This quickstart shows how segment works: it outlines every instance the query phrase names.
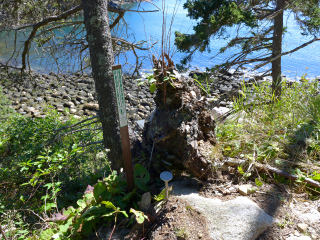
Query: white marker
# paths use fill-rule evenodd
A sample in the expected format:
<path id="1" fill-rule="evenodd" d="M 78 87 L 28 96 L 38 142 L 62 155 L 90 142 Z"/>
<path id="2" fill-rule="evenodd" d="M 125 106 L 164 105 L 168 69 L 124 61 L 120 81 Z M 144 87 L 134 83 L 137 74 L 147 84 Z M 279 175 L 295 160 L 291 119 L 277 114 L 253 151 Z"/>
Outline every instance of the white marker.
<path id="1" fill-rule="evenodd" d="M 166 190 L 165 189 L 166 195 L 166 202 L 168 199 L 168 182 L 173 178 L 173 174 L 172 173 L 168 171 L 165 171 L 160 174 L 161 181 L 162 179 L 165 183 L 165 188 Z"/>

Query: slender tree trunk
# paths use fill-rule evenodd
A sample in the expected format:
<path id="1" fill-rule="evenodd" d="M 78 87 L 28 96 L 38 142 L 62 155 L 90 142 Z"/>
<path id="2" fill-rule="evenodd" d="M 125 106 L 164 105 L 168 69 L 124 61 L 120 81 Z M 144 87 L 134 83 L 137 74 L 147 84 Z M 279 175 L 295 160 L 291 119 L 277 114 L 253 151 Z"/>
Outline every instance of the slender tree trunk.
<path id="1" fill-rule="evenodd" d="M 273 57 L 275 57 L 282 53 L 282 46 L 283 24 L 283 11 L 281 11 L 274 19 L 274 23 L 273 42 Z M 272 62 L 272 91 L 275 96 L 276 99 L 280 98 L 281 94 L 281 80 L 282 82 L 281 75 L 281 57 L 280 57 L 273 61 Z M 284 8 L 285 4 L 285 0 L 277 0 L 276 5 L 276 11 L 277 11 Z"/>
<path id="2" fill-rule="evenodd" d="M 118 172 L 123 165 L 123 159 L 120 132 L 118 121 L 117 107 L 113 80 L 111 67 L 114 63 L 114 59 L 108 13 L 108 0 L 82 0 L 82 2 L 84 13 L 84 18 L 87 34 L 87 42 L 88 40 L 92 68 L 92 72 L 95 83 L 99 106 L 100 114 L 103 130 L 103 139 L 105 147 L 111 151 L 108 154 L 109 161 L 111 161 L 112 170 L 117 170 Z"/>

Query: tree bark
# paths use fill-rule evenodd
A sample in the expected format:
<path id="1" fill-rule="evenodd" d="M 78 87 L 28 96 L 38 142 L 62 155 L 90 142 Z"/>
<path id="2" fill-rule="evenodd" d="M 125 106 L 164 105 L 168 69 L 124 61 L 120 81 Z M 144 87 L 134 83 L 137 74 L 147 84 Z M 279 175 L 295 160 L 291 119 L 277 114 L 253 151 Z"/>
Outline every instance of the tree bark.
<path id="1" fill-rule="evenodd" d="M 272 58 L 274 58 L 282 53 L 282 46 L 283 24 L 283 11 L 280 10 L 283 9 L 285 5 L 285 0 L 277 0 L 276 5 L 276 11 L 282 11 L 274 17 L 274 22 L 273 43 L 273 49 Z M 273 61 L 272 62 L 272 91 L 276 99 L 279 99 L 281 95 L 281 80 L 282 82 L 281 75 L 281 56 Z"/>
<path id="2" fill-rule="evenodd" d="M 109 149 L 108 158 L 111 163 L 111 169 L 119 172 L 120 168 L 123 167 L 123 160 L 121 140 L 118 119 L 116 99 L 112 74 L 112 65 L 114 65 L 114 59 L 108 13 L 108 0 L 82 0 L 82 2 L 84 13 L 84 18 L 87 34 L 87 39 L 91 58 L 92 72 L 95 83 L 100 113 L 100 119 L 102 123 L 103 131 L 103 136 L 104 146 Z"/>

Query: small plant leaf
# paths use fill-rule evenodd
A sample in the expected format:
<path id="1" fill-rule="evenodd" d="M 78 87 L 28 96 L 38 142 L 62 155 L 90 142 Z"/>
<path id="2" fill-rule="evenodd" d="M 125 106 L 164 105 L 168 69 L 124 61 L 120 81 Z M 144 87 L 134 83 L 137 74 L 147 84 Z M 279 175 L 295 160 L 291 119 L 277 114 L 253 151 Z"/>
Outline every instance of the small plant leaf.
<path id="1" fill-rule="evenodd" d="M 264 184 L 257 178 L 255 180 L 256 185 L 260 187 L 261 186 Z"/>
<path id="2" fill-rule="evenodd" d="M 154 200 L 158 202 L 163 200 L 164 198 L 165 200 L 165 193 L 166 189 L 164 188 L 160 193 L 160 194 L 154 196 Z"/>
<path id="3" fill-rule="evenodd" d="M 150 92 L 153 93 L 154 93 L 154 92 L 156 89 L 156 85 L 154 82 L 150 87 Z"/>
<path id="4" fill-rule="evenodd" d="M 135 166 L 134 177 L 135 185 L 139 188 L 144 191 L 148 191 L 149 189 L 147 185 L 147 184 L 150 180 L 150 175 L 148 171 L 141 165 L 140 164 L 136 164 Z"/>
<path id="5" fill-rule="evenodd" d="M 109 201 L 102 201 L 101 203 L 105 205 L 106 208 L 110 208 L 115 209 L 117 208 Z"/>
<path id="6" fill-rule="evenodd" d="M 95 200 L 98 202 L 99 202 L 99 197 L 102 193 L 106 191 L 107 189 L 106 185 L 102 182 L 98 182 L 94 187 L 93 193 L 94 195 Z"/>
<path id="7" fill-rule="evenodd" d="M 146 220 L 144 219 L 148 219 L 148 218 L 143 212 L 136 210 L 132 208 L 130 209 L 130 213 L 133 213 L 135 216 L 138 223 L 141 224 Z"/>

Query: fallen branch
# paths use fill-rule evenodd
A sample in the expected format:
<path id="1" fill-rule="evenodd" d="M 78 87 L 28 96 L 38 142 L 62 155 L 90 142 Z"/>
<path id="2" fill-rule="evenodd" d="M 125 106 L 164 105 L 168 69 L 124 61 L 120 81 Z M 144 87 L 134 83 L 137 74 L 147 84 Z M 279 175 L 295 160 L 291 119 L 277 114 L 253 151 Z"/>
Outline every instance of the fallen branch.
<path id="1" fill-rule="evenodd" d="M 282 170 L 272 167 L 271 166 L 267 164 L 265 165 L 257 163 L 254 164 L 254 165 L 261 170 L 263 169 L 268 171 L 272 173 L 274 173 L 280 176 L 282 176 L 291 180 L 292 181 L 296 181 L 299 177 L 295 175 L 290 174 Z M 320 182 L 318 182 L 312 179 L 308 178 L 304 178 L 304 180 L 303 181 L 310 185 L 315 187 L 320 188 Z"/>

